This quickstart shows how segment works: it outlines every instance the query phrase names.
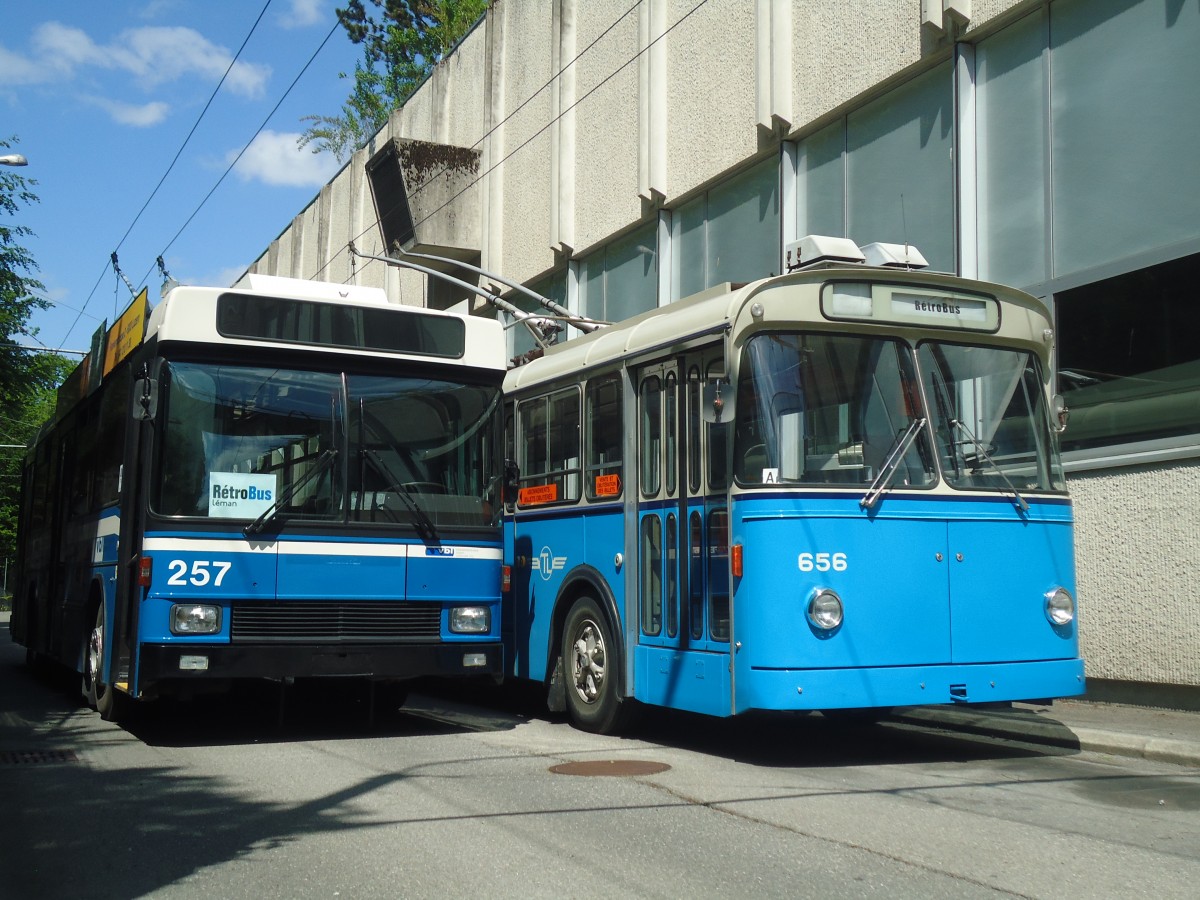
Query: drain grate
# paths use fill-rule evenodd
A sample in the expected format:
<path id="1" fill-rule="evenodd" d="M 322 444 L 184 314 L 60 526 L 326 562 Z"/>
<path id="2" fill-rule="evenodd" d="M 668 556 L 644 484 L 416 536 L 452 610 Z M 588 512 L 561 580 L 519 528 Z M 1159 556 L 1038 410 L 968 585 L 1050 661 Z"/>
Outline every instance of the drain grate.
<path id="1" fill-rule="evenodd" d="M 38 765 L 79 762 L 78 758 L 74 750 L 14 750 L 12 751 L 0 751 L 0 765 Z"/>
<path id="2" fill-rule="evenodd" d="M 627 777 L 657 774 L 669 770 L 670 766 L 664 763 L 633 760 L 598 760 L 563 763 L 550 767 L 552 773 L 578 776 Z"/>

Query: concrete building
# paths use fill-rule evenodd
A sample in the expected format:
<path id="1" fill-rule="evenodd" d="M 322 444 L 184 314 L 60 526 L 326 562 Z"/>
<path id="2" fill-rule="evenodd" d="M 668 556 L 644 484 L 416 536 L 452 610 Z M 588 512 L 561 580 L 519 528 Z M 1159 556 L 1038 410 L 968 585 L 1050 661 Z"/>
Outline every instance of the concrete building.
<path id="1" fill-rule="evenodd" d="M 348 252 L 384 255 L 382 229 L 414 250 L 462 259 L 526 284 L 588 316 L 616 320 L 724 281 L 745 281 L 781 271 L 782 247 L 808 232 L 915 244 L 936 269 L 1010 283 L 1044 298 L 1057 315 L 1057 378 L 1074 416 L 1063 443 L 1076 510 L 1081 630 L 1092 696 L 1200 708 L 1200 151 L 1200 2 L 1178 0 L 500 0 L 370 145 L 359 152 L 252 266 L 253 272 L 383 286 L 395 302 L 445 307 L 465 301 L 478 314 L 493 314 L 465 292 Z M 514 354 L 531 345 L 516 328 L 509 332 Z M 367 169 L 383 198 L 376 210 Z"/>

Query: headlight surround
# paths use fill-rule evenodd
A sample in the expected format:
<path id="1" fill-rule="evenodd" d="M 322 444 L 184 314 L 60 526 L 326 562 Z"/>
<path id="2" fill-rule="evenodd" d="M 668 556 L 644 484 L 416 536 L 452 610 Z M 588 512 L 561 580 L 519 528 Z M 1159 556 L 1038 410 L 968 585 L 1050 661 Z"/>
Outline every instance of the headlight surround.
<path id="1" fill-rule="evenodd" d="M 449 629 L 452 633 L 461 634 L 485 634 L 491 631 L 491 612 L 489 607 L 483 606 L 451 607 L 449 615 Z"/>
<path id="2" fill-rule="evenodd" d="M 1059 587 L 1045 594 L 1045 613 L 1049 621 L 1056 626 L 1064 626 L 1070 624 L 1075 619 L 1075 602 L 1071 594 L 1065 588 Z"/>
<path id="3" fill-rule="evenodd" d="M 841 599 L 837 593 L 830 589 L 824 588 L 817 588 L 811 593 L 807 606 L 807 617 L 812 626 L 824 632 L 833 631 L 841 625 L 844 618 L 844 607 Z"/>
<path id="4" fill-rule="evenodd" d="M 170 612 L 170 630 L 174 635 L 216 634 L 221 630 L 221 606 L 206 604 L 188 603 L 172 605 Z"/>

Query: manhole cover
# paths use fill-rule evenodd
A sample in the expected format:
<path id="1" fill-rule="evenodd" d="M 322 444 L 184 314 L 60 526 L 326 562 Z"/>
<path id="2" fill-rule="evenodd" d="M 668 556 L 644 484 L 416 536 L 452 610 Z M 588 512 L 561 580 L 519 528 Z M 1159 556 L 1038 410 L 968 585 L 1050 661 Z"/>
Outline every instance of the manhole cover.
<path id="1" fill-rule="evenodd" d="M 16 750 L 14 751 L 0 751 L 0 765 L 34 765 L 78 762 L 78 758 L 73 750 Z"/>
<path id="2" fill-rule="evenodd" d="M 670 769 L 669 765 L 657 762 L 630 760 L 595 760 L 564 763 L 550 767 L 552 773 L 579 776 L 597 776 L 624 777 L 650 775 L 660 773 Z"/>

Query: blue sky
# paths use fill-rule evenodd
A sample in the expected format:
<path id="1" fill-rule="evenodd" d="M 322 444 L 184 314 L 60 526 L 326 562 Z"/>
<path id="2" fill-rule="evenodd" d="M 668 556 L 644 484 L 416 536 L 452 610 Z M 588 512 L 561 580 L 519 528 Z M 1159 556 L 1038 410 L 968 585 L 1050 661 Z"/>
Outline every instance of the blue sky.
<path id="1" fill-rule="evenodd" d="M 151 303 L 158 302 L 161 280 L 154 260 L 161 254 L 170 275 L 181 283 L 228 285 L 254 261 L 341 167 L 331 155 L 295 147 L 308 115 L 338 115 L 352 84 L 338 73 L 352 73 L 361 52 L 337 26 L 334 11 L 340 0 L 59 0 L 40 2 L 4 2 L 0 17 L 0 137 L 20 140 L 3 153 L 19 152 L 29 159 L 28 167 L 6 170 L 35 180 L 40 203 L 24 208 L 8 224 L 25 224 L 35 232 L 21 242 L 36 258 L 51 308 L 34 316 L 38 342 L 53 348 L 87 349 L 92 333 L 127 305 L 132 295 L 113 270 L 109 258 L 116 250 L 122 271 L 137 288 L 148 284 Z M 242 159 L 220 180 L 240 151 Z"/>

